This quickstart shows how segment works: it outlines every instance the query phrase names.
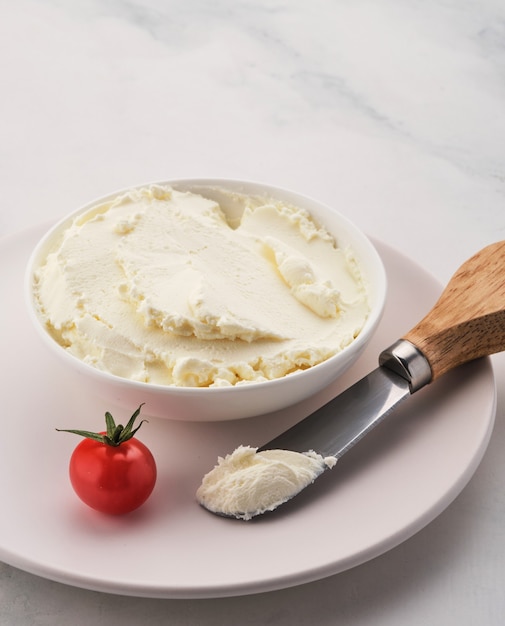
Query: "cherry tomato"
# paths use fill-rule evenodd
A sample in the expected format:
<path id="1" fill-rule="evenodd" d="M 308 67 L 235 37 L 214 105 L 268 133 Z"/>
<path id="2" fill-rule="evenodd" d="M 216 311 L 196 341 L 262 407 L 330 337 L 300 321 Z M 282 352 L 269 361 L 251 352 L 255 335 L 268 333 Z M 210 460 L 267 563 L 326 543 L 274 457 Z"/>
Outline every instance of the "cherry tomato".
<path id="1" fill-rule="evenodd" d="M 66 430 L 85 437 L 76 447 L 70 459 L 69 470 L 70 479 L 73 489 L 82 501 L 94 509 L 107 514 L 118 515 L 133 511 L 144 503 L 152 492 L 156 482 L 157 472 L 154 457 L 146 446 L 133 436 L 143 423 L 133 430 L 133 424 L 140 411 L 139 407 L 126 426 L 116 426 L 110 413 L 106 413 L 107 432 L 93 433 L 88 431 Z"/>

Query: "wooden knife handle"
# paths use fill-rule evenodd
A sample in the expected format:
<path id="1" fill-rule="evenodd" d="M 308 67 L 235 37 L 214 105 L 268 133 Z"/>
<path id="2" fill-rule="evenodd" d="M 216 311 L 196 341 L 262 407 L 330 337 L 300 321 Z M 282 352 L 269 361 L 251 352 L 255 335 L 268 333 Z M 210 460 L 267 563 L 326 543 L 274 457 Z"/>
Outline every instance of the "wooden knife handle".
<path id="1" fill-rule="evenodd" d="M 419 349 L 429 362 L 434 380 L 453 368 L 468 361 L 505 350 L 505 240 L 488 246 L 469 259 L 456 271 L 433 308 L 418 324 L 403 337 Z"/>

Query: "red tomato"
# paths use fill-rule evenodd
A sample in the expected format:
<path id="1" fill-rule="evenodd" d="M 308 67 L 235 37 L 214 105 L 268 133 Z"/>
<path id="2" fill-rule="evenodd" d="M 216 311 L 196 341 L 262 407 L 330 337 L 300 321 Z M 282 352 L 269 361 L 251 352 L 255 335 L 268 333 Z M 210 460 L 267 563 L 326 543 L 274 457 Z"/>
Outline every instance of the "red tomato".
<path id="1" fill-rule="evenodd" d="M 130 512 L 142 505 L 151 494 L 155 485 L 157 474 L 155 460 L 148 448 L 134 436 L 142 424 L 133 429 L 135 420 L 140 413 L 141 405 L 134 413 L 125 427 L 116 424 L 110 412 L 105 414 L 107 431 L 99 433 L 76 430 L 64 430 L 86 438 L 75 448 L 70 460 L 69 471 L 72 487 L 81 500 L 91 507 L 101 512 L 116 515 Z"/>
<path id="2" fill-rule="evenodd" d="M 115 447 L 90 439 L 85 439 L 79 443 L 71 456 L 69 470 L 71 483 L 75 492 L 84 503 L 101 512 L 116 515 L 127 513 L 141 506 L 151 494 L 155 485 L 157 474 L 155 460 L 147 447 L 137 439 L 133 438 Z"/>

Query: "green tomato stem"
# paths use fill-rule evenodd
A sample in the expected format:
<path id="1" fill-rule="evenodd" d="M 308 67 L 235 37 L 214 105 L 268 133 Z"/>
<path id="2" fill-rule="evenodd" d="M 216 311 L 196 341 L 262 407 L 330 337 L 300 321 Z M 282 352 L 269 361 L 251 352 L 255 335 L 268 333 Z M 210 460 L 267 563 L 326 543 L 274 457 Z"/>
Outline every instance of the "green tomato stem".
<path id="1" fill-rule="evenodd" d="M 136 428 L 133 428 L 135 421 L 141 412 L 142 403 L 132 415 L 126 426 L 120 424 L 116 425 L 114 418 L 109 412 L 105 413 L 106 430 L 105 434 L 82 430 L 68 429 L 55 429 L 59 432 L 68 432 L 114 447 L 118 446 L 132 438 L 146 420 L 142 420 Z"/>

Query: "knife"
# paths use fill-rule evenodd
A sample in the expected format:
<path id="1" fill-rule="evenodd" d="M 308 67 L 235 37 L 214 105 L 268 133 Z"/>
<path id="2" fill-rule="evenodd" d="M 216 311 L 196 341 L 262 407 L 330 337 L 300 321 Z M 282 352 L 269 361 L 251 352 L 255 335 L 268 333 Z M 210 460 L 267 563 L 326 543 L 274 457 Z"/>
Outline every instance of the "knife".
<path id="1" fill-rule="evenodd" d="M 487 246 L 464 263 L 455 273 L 430 312 L 411 330 L 379 355 L 379 366 L 341 394 L 289 429 L 257 450 L 282 449 L 303 452 L 312 450 L 324 457 L 340 458 L 374 428 L 402 402 L 423 387 L 465 362 L 505 350 L 505 240 Z"/>
<path id="2" fill-rule="evenodd" d="M 271 490 L 270 485 L 273 476 L 268 474 L 256 476 L 254 461 L 249 467 L 253 473 L 247 480 L 248 465 L 243 472 L 239 464 L 230 461 L 232 473 L 239 471 L 240 477 L 232 475 L 231 482 L 222 481 L 223 468 L 219 465 L 205 477 L 197 496 L 199 503 L 213 513 L 245 520 L 276 508 L 301 492 L 387 417 L 402 402 L 419 390 L 465 362 L 505 350 L 505 240 L 488 246 L 469 259 L 456 271 L 434 306 L 416 326 L 379 355 L 379 366 L 341 394 L 292 427 L 259 448 L 247 450 L 272 458 L 282 451 L 320 455 L 322 461 L 306 481 L 292 486 L 287 479 L 288 491 L 284 491 L 285 476 L 281 475 Z M 234 454 L 223 460 L 225 465 Z M 277 491 L 278 483 L 282 486 L 281 492 Z M 211 488 L 207 492 L 207 481 Z"/>

